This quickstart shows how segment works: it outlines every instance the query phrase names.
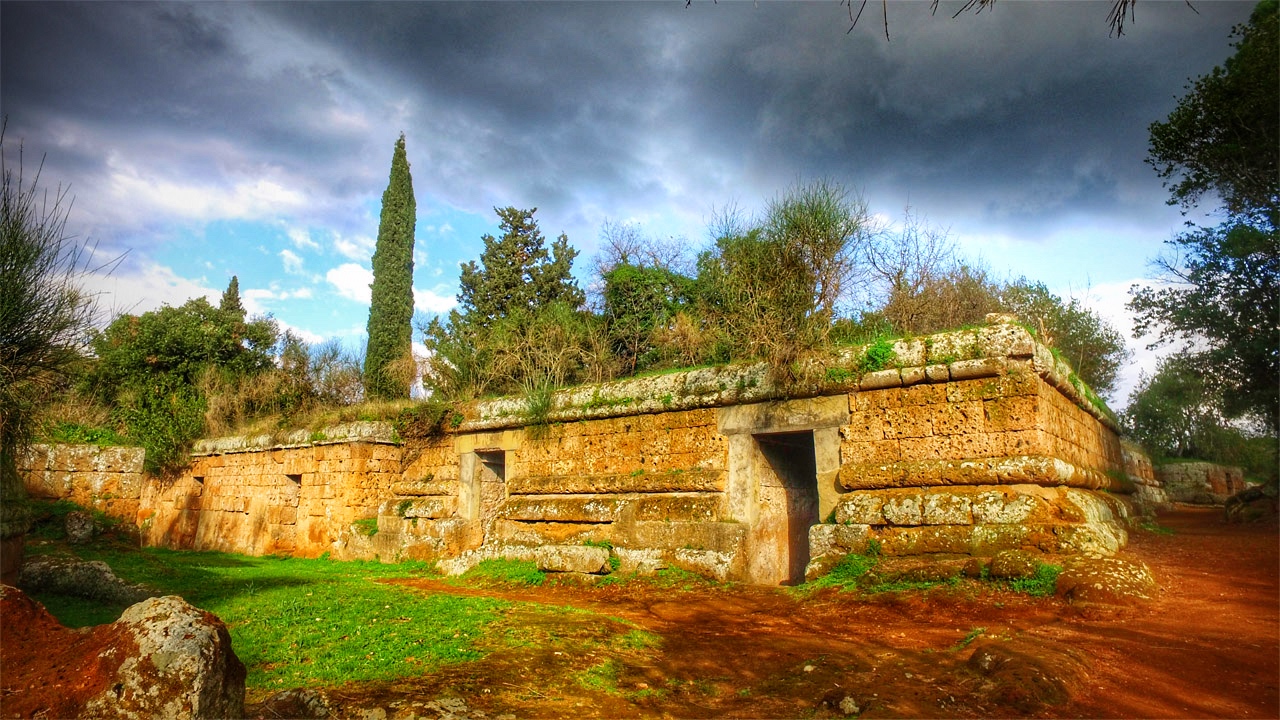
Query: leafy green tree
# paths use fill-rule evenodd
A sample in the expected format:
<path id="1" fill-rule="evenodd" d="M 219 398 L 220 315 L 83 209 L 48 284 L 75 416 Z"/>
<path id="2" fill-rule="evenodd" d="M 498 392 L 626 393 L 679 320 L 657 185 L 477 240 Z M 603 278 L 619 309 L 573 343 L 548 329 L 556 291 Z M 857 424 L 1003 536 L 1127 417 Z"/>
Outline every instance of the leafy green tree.
<path id="1" fill-rule="evenodd" d="M 130 439 L 147 448 L 147 468 L 158 472 L 180 461 L 189 443 L 202 434 L 208 397 L 200 388 L 209 372 L 219 373 L 230 385 L 237 379 L 263 374 L 275 369 L 272 351 L 278 337 L 277 325 L 270 318 L 245 321 L 241 313 L 214 307 L 204 298 L 195 298 L 177 308 L 169 306 L 139 315 L 123 315 L 92 337 L 91 347 L 98 360 L 84 380 L 88 391 L 115 408 L 114 415 Z"/>
<path id="2" fill-rule="evenodd" d="M 1156 344 L 1184 341 L 1186 359 L 1215 390 L 1227 418 L 1259 418 L 1274 436 L 1280 429 L 1280 248 L 1280 82 L 1280 2 L 1266 0 L 1255 7 L 1248 24 L 1234 29 L 1236 51 L 1224 66 L 1195 82 L 1165 123 L 1152 124 L 1150 160 L 1162 178 L 1181 178 L 1171 189 L 1171 202 L 1190 209 L 1209 191 L 1220 197 L 1228 219 L 1216 228 L 1196 227 L 1167 242 L 1175 253 L 1156 259 L 1158 285 L 1132 288 L 1128 307 L 1134 314 L 1136 335 L 1156 334 Z"/>
<path id="3" fill-rule="evenodd" d="M 525 210 L 508 207 L 495 208 L 503 235 L 499 238 L 486 234 L 483 238 L 484 248 L 479 265 L 471 260 L 462 267 L 458 302 L 466 321 L 484 328 L 519 310 L 535 311 L 554 302 L 562 302 L 575 309 L 586 301 L 571 274 L 572 263 L 578 252 L 569 245 L 567 237 L 562 233 L 547 251 L 544 238 L 534 217 L 537 208 Z"/>
<path id="4" fill-rule="evenodd" d="M 1277 427 L 1277 408 L 1280 403 L 1280 283 L 1280 236 L 1273 230 L 1269 232 L 1243 223 L 1213 228 L 1201 228 L 1168 241 L 1180 251 L 1178 257 L 1160 259 L 1162 285 L 1131 288 L 1130 310 L 1136 315 L 1135 334 L 1158 333 L 1157 345 L 1181 339 L 1189 343 L 1188 360 L 1201 370 L 1207 381 L 1220 387 L 1225 411 L 1231 418 L 1250 415 L 1264 419 L 1273 430 Z"/>
<path id="5" fill-rule="evenodd" d="M 365 393 L 369 399 L 391 399 L 408 398 L 410 394 L 409 384 L 402 373 L 393 372 L 392 366 L 412 357 L 413 278 L 413 252 L 416 221 L 416 206 L 405 148 L 405 139 L 402 133 L 395 144 L 388 186 L 383 195 L 377 243 L 372 261 L 373 281 L 371 288 L 371 302 L 367 330 L 368 337 L 364 370 Z"/>
<path id="6" fill-rule="evenodd" d="M 624 262 L 603 273 L 603 316 L 608 325 L 608 332 L 614 350 L 628 372 L 635 372 L 655 361 L 656 344 L 655 333 L 670 324 L 678 313 L 689 306 L 693 280 L 663 267 L 634 265 Z"/>
<path id="7" fill-rule="evenodd" d="M 80 282 L 90 269 L 86 264 L 91 254 L 83 243 L 73 241 L 64 230 L 69 207 L 62 192 L 56 193 L 51 204 L 38 189 L 39 172 L 29 184 L 24 182 L 20 165 L 16 171 L 4 163 L 2 129 L 0 129 L 0 175 L 4 176 L 0 196 L 0 539 L 6 540 L 26 533 L 28 516 L 23 501 L 25 493 L 16 469 L 16 456 L 33 437 L 35 414 L 67 380 L 71 367 L 81 359 L 79 347 L 94 318 L 93 296 L 82 291 Z M 4 558 L 7 572 L 10 558 Z"/>
<path id="8" fill-rule="evenodd" d="M 1126 346 L 1123 335 L 1096 313 L 1088 308 L 1076 297 L 1066 301 L 1049 291 L 1045 284 L 1021 279 L 1005 286 L 1000 293 L 1000 301 L 1005 310 L 1016 314 L 1040 333 L 1041 340 L 1062 354 L 1080 378 L 1101 395 L 1114 392 L 1118 372 L 1131 355 Z"/>
<path id="9" fill-rule="evenodd" d="M 1233 28 L 1235 53 L 1221 66 L 1195 81 L 1166 120 L 1150 125 L 1150 147 L 1148 160 L 1160 177 L 1172 182 L 1170 203 L 1192 208 L 1206 193 L 1216 193 L 1231 216 L 1274 228 L 1280 225 L 1280 104 L 1280 2 L 1265 0 L 1257 4 L 1247 24 Z"/>
<path id="10" fill-rule="evenodd" d="M 1248 426 L 1230 422 L 1220 409 L 1224 406 L 1220 388 L 1208 381 L 1190 356 L 1174 355 L 1161 359 L 1154 375 L 1142 378 L 1130 396 L 1130 403 L 1122 417 L 1128 434 L 1159 458 L 1194 458 L 1242 466 L 1252 478 L 1275 483 L 1278 471 L 1275 438 Z"/>

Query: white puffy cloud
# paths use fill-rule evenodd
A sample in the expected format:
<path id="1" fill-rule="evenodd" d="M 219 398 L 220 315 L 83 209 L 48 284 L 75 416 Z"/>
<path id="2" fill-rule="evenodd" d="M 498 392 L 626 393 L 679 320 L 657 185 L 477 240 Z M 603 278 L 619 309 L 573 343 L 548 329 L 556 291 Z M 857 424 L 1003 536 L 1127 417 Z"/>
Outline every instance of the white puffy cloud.
<path id="1" fill-rule="evenodd" d="M 376 243 L 374 238 L 366 235 L 344 236 L 335 233 L 334 248 L 339 254 L 350 259 L 360 261 L 367 261 L 372 257 Z"/>
<path id="2" fill-rule="evenodd" d="M 302 274 L 303 259 L 298 255 L 287 248 L 280 251 L 279 255 L 281 258 L 286 272 L 292 274 Z"/>
<path id="3" fill-rule="evenodd" d="M 281 211 L 304 207 L 307 199 L 298 191 L 288 188 L 271 178 L 258 175 L 232 180 L 230 184 L 168 179 L 123 162 L 117 157 L 110 156 L 107 163 L 109 173 L 106 183 L 108 194 L 117 202 L 126 204 L 140 214 L 147 209 L 153 213 L 178 219 L 200 221 L 238 219 L 252 219 L 277 216 Z"/>
<path id="4" fill-rule="evenodd" d="M 311 288 L 303 287 L 293 290 L 280 290 L 274 283 L 268 288 L 254 288 L 246 289 L 241 292 L 241 299 L 247 313 L 251 315 L 259 315 L 271 312 L 271 308 L 267 306 L 267 301 L 297 299 L 310 299 L 313 294 Z"/>
<path id="5" fill-rule="evenodd" d="M 137 268 L 119 268 L 109 274 L 92 274 L 86 277 L 83 287 L 88 292 L 95 295 L 99 312 L 107 319 L 124 314 L 139 314 L 158 309 L 163 305 L 177 306 L 197 297 L 204 297 L 215 304 L 221 299 L 221 291 L 208 287 L 205 280 L 193 280 L 179 276 L 171 268 L 152 262 Z"/>
<path id="6" fill-rule="evenodd" d="M 372 271 L 356 263 L 345 263 L 337 267 L 331 269 L 326 273 L 325 278 L 337 291 L 341 296 L 360 303 L 369 304 L 371 295 L 370 286 L 373 280 Z"/>
<path id="7" fill-rule="evenodd" d="M 430 313 L 445 313 L 457 305 L 455 296 L 440 294 L 431 290 L 420 290 L 415 288 L 413 292 L 415 309 Z"/>
<path id="8" fill-rule="evenodd" d="M 294 227 L 289 227 L 286 232 L 289 238 L 298 249 L 318 250 L 320 245 L 311 239 L 309 231 L 304 228 Z"/>

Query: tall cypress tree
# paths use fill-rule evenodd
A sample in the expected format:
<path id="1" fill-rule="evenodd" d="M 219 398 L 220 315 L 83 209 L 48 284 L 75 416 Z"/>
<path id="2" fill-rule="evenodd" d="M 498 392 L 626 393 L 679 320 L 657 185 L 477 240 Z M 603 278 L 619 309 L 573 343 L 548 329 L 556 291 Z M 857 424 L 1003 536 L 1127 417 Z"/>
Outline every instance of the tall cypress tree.
<path id="1" fill-rule="evenodd" d="M 416 219 L 416 207 L 403 132 L 395 145 L 388 186 L 383 195 L 378 237 L 372 263 L 371 305 L 367 329 L 368 339 L 364 369 L 365 396 L 370 399 L 397 399 L 409 397 L 409 385 L 403 373 L 389 372 L 389 365 L 410 356 L 413 306 L 412 278 L 413 274 L 413 250 Z"/>

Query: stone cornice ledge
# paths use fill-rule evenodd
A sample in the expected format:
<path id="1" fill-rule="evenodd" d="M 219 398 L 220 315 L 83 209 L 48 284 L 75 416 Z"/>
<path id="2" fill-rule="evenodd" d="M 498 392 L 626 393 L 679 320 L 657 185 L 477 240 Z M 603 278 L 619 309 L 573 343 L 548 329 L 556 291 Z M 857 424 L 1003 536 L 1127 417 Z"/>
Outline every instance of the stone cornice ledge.
<path id="1" fill-rule="evenodd" d="M 195 457 L 268 450 L 275 450 L 340 443 L 365 442 L 380 444 L 399 444 L 394 428 L 388 421 L 343 423 L 326 427 L 319 431 L 299 430 L 277 435 L 265 434 L 253 436 L 235 436 L 201 439 L 194 444 L 191 455 Z"/>
<path id="2" fill-rule="evenodd" d="M 562 389 L 553 393 L 546 423 L 559 423 L 822 396 L 861 391 L 998 376 L 1008 371 L 1010 360 L 1029 362 L 1034 371 L 1055 389 L 1115 432 L 1120 427 L 1108 409 L 1091 398 L 1092 394 L 1065 363 L 1035 339 L 1029 331 L 1006 316 L 995 316 L 987 326 L 892 342 L 894 367 L 864 373 L 857 370 L 869 346 L 844 347 L 825 359 L 811 361 L 802 380 L 785 387 L 772 380 L 766 362 L 709 367 Z M 456 432 L 488 431 L 523 427 L 531 424 L 527 398 L 510 396 L 474 402 L 463 409 L 464 418 Z"/>

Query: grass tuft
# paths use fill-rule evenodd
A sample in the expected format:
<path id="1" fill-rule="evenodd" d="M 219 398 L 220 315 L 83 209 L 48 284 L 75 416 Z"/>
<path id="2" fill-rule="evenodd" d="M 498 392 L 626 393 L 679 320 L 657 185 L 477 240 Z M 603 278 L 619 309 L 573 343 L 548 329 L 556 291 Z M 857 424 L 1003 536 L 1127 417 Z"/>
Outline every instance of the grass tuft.
<path id="1" fill-rule="evenodd" d="M 530 561 L 503 559 L 488 559 L 481 562 L 461 576 L 463 580 L 483 584 L 534 586 L 541 586 L 546 580 L 546 574 L 537 569 L 536 562 Z"/>

